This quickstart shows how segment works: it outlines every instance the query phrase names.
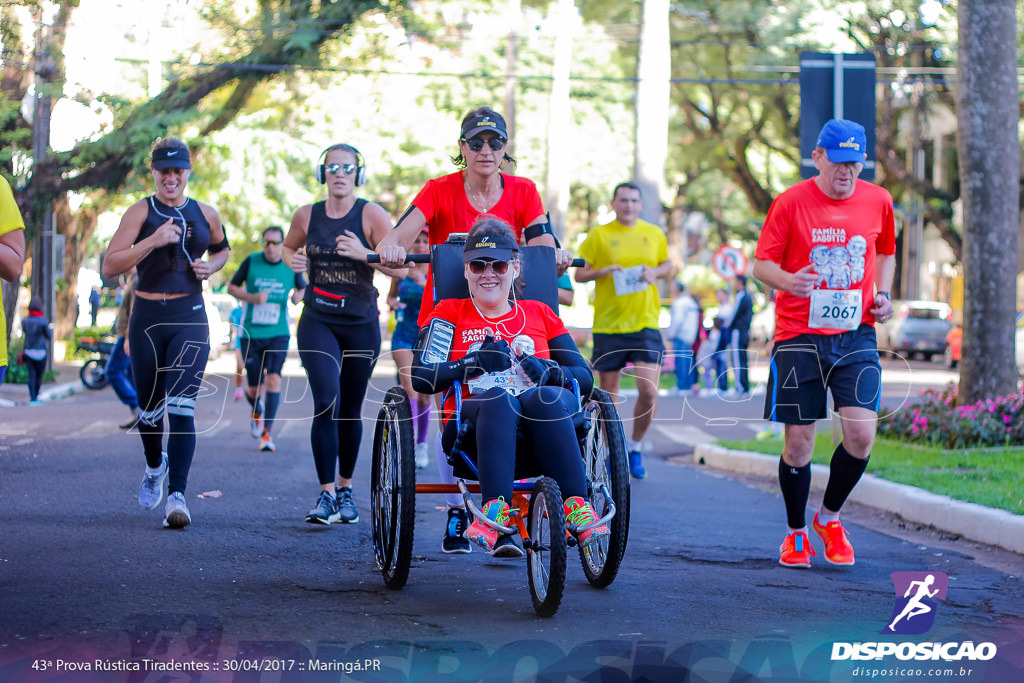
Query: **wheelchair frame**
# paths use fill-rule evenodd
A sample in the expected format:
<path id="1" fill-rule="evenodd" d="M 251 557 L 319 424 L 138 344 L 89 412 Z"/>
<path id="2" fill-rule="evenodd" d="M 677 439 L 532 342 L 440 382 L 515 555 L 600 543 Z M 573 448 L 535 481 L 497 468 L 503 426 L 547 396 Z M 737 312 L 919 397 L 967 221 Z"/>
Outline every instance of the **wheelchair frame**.
<path id="1" fill-rule="evenodd" d="M 595 387 L 590 396 L 580 401 L 583 420 L 577 429 L 587 484 L 587 497 L 602 519 L 579 529 L 566 527 L 561 493 L 556 482 L 545 475 L 529 482 L 515 482 L 508 527 L 502 527 L 483 515 L 471 497 L 480 491 L 479 484 L 460 478 L 456 484 L 416 483 L 412 417 L 406 392 L 398 385 L 387 391 L 375 423 L 372 457 L 371 499 L 371 524 L 376 561 L 388 588 L 399 590 L 407 583 L 412 555 L 416 494 L 461 494 L 471 515 L 503 533 L 520 533 L 527 556 L 528 579 L 534 610 L 542 617 L 554 616 L 563 596 L 569 547 L 577 545 L 584 574 L 591 585 L 602 589 L 613 582 L 623 558 L 628 537 L 630 488 L 623 430 L 615 407 L 607 393 Z M 588 550 L 576 542 L 576 532 L 607 522 L 610 533 Z M 459 442 L 466 429 L 461 420 L 461 390 L 455 383 L 456 415 L 459 434 L 448 460 L 460 454 Z M 475 464 L 464 452 L 460 455 L 475 474 Z M 524 251 L 548 249 L 544 247 L 525 247 Z M 421 262 L 430 256 L 409 257 Z M 437 245 L 433 250 L 454 245 Z"/>

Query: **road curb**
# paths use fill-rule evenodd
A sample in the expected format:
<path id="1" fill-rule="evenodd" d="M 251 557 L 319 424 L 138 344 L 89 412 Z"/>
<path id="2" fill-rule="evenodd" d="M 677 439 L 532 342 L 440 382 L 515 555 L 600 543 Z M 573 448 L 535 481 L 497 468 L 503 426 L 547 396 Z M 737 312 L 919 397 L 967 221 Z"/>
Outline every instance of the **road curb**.
<path id="1" fill-rule="evenodd" d="M 885 480 L 866 473 L 850 497 L 851 501 L 893 513 L 910 522 L 934 526 L 938 529 L 978 542 L 1000 547 L 1024 555 L 1024 516 L 931 493 L 918 488 Z M 733 450 L 710 444 L 696 446 L 695 460 L 712 468 L 772 478 L 777 477 L 779 456 Z M 818 491 L 824 490 L 828 475 L 828 466 L 812 465 L 811 489 Z"/>

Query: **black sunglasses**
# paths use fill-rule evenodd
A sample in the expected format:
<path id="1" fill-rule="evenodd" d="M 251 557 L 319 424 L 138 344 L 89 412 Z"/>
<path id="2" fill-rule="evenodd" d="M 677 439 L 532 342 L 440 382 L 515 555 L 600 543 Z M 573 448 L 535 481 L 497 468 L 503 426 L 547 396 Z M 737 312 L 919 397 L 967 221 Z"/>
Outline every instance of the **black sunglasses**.
<path id="1" fill-rule="evenodd" d="M 462 141 L 465 142 L 471 151 L 476 152 L 481 151 L 485 142 L 482 138 L 474 137 L 475 138 L 467 139 L 463 138 Z M 506 143 L 506 140 L 496 137 L 486 140 L 486 142 L 492 151 L 499 151 L 503 149 Z"/>
<path id="2" fill-rule="evenodd" d="M 331 163 L 324 166 L 327 173 L 332 174 L 338 174 L 341 170 L 346 175 L 353 173 L 356 169 L 358 165 L 349 163 L 345 164 Z"/>
<path id="3" fill-rule="evenodd" d="M 495 260 L 491 261 L 480 259 L 474 259 L 469 262 L 470 271 L 474 274 L 478 275 L 484 273 L 486 269 L 490 266 L 495 274 L 499 275 L 503 275 L 507 272 L 509 265 L 509 261 Z"/>

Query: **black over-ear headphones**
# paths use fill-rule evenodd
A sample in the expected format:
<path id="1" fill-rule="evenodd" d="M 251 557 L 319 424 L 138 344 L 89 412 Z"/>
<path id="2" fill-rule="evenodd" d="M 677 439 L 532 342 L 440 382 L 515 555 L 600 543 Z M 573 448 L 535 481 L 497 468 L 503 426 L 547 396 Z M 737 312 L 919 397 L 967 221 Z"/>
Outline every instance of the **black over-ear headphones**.
<path id="1" fill-rule="evenodd" d="M 349 144 L 339 143 L 328 147 L 321 152 L 315 167 L 315 176 L 317 181 L 321 184 L 326 184 L 326 176 L 325 159 L 327 154 L 331 151 L 337 149 L 341 149 L 355 154 L 356 158 L 357 168 L 355 174 L 355 186 L 361 186 L 365 184 L 366 180 L 366 168 L 365 161 L 359 150 Z"/>

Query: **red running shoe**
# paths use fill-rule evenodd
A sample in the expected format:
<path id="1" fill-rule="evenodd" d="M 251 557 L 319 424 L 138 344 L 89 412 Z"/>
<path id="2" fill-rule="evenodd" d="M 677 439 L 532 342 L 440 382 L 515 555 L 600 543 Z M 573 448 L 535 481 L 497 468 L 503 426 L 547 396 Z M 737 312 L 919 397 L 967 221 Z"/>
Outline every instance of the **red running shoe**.
<path id="1" fill-rule="evenodd" d="M 818 520 L 818 515 L 816 511 L 812 524 L 813 528 L 825 544 L 825 557 L 830 563 L 838 565 L 853 565 L 855 561 L 854 550 L 848 540 L 848 533 L 838 520 L 829 522 L 826 526 L 821 525 Z"/>

